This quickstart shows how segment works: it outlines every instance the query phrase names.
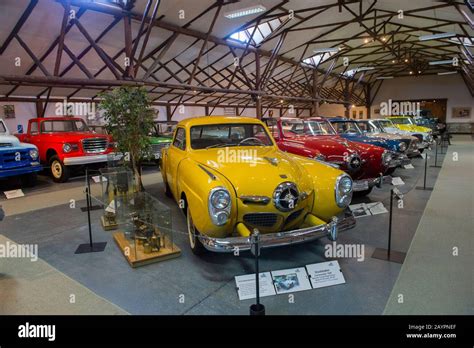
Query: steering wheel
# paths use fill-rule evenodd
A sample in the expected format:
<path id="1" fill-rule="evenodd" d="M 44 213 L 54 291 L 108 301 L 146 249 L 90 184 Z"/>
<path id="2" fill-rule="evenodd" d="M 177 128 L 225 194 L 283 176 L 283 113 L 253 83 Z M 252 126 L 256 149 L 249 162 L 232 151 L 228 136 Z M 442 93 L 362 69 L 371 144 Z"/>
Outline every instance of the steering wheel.
<path id="1" fill-rule="evenodd" d="M 251 140 L 255 140 L 259 142 L 260 144 L 265 145 L 265 143 L 261 140 L 259 138 L 253 137 L 249 137 L 247 138 L 246 138 L 240 141 L 238 144 L 239 145 L 243 144 L 243 143 L 248 141 Z"/>

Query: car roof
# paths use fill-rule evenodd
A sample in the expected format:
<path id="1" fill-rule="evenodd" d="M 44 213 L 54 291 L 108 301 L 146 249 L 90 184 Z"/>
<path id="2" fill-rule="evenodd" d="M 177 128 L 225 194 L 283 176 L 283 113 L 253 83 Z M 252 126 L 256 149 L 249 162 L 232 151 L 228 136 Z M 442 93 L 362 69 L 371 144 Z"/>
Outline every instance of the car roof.
<path id="1" fill-rule="evenodd" d="M 45 117 L 43 118 L 35 118 L 31 120 L 35 120 L 46 121 L 57 120 L 83 120 L 82 118 L 78 117 Z"/>
<path id="2" fill-rule="evenodd" d="M 203 116 L 199 117 L 188 118 L 183 120 L 178 123 L 178 126 L 186 127 L 190 127 L 200 125 L 223 124 L 227 124 L 232 123 L 237 124 L 241 123 L 262 124 L 262 121 L 256 118 L 235 116 Z"/>
<path id="3" fill-rule="evenodd" d="M 334 122 L 344 122 L 348 121 L 352 122 L 356 122 L 356 120 L 348 118 L 338 116 L 336 117 L 329 118 L 329 121 Z"/>

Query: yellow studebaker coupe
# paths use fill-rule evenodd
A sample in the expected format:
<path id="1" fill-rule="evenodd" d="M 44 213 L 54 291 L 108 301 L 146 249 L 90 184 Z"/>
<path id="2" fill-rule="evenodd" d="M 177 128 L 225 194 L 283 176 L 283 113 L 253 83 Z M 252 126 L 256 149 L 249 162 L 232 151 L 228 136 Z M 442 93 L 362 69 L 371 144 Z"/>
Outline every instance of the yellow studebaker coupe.
<path id="1" fill-rule="evenodd" d="M 218 252 L 231 252 L 249 250 L 251 246 L 250 236 L 256 229 L 260 233 L 260 248 L 273 247 L 309 241 L 326 236 L 335 241 L 339 231 L 351 228 L 355 225 L 355 219 L 347 208 L 352 198 L 352 180 L 347 174 L 322 162 L 286 153 L 279 150 L 265 125 L 259 119 L 242 117 L 207 116 L 187 119 L 178 123 L 170 147 L 162 150 L 161 168 L 166 194 L 174 198 L 186 216 L 190 245 L 196 255 L 208 250 Z"/>

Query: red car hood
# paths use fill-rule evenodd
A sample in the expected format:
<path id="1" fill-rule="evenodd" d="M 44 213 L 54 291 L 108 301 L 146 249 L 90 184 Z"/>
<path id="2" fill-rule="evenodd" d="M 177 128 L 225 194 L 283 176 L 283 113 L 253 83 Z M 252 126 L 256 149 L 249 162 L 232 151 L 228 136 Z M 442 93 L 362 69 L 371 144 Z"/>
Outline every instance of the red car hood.
<path id="1" fill-rule="evenodd" d="M 61 132 L 59 133 L 50 133 L 52 134 L 42 133 L 41 136 L 44 137 L 48 137 L 49 141 L 53 142 L 66 143 L 79 143 L 81 140 L 91 138 L 104 138 L 111 142 L 111 137 L 107 135 L 103 135 L 90 132 Z"/>

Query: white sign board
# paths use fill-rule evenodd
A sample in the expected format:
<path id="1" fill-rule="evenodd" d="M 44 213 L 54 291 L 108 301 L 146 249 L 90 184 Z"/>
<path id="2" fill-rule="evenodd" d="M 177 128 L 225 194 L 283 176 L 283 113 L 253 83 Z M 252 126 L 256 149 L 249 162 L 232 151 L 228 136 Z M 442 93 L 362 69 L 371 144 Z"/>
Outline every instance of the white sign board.
<path id="1" fill-rule="evenodd" d="M 307 265 L 306 268 L 308 272 L 310 278 L 311 284 L 314 289 L 329 286 L 346 283 L 343 274 L 337 261 L 329 261 L 325 262 Z"/>
<path id="2" fill-rule="evenodd" d="M 375 202 L 373 203 L 367 203 L 367 205 L 366 205 L 372 215 L 387 213 L 388 211 L 385 207 L 382 202 Z"/>
<path id="3" fill-rule="evenodd" d="M 308 278 L 308 275 L 304 267 L 299 267 L 301 268 L 297 268 L 275 271 L 271 272 L 273 279 L 273 283 L 275 287 L 277 294 L 290 293 L 307 290 L 311 290 L 311 285 Z"/>
<path id="4" fill-rule="evenodd" d="M 393 177 L 392 180 L 392 185 L 396 186 L 400 186 L 405 184 L 403 180 L 402 181 L 401 177 Z"/>
<path id="5" fill-rule="evenodd" d="M 100 183 L 101 179 L 101 176 L 92 176 L 93 181 L 96 183 Z M 106 182 L 107 180 L 106 176 L 105 178 L 104 176 L 102 179 L 103 182 Z"/>
<path id="6" fill-rule="evenodd" d="M 17 190 L 4 191 L 4 193 L 7 199 L 12 199 L 16 198 L 23 197 L 25 196 L 21 189 L 17 189 Z"/>
<path id="7" fill-rule="evenodd" d="M 237 289 L 239 298 L 241 300 L 251 299 L 256 298 L 256 289 L 255 274 L 250 274 L 246 275 L 236 276 L 235 279 Z M 270 272 L 266 272 L 262 273 L 259 273 L 259 285 L 260 297 L 270 296 L 276 294 L 272 279 Z"/>
<path id="8" fill-rule="evenodd" d="M 411 164 L 404 165 L 404 168 L 407 169 L 414 169 L 414 166 L 410 163 Z"/>

